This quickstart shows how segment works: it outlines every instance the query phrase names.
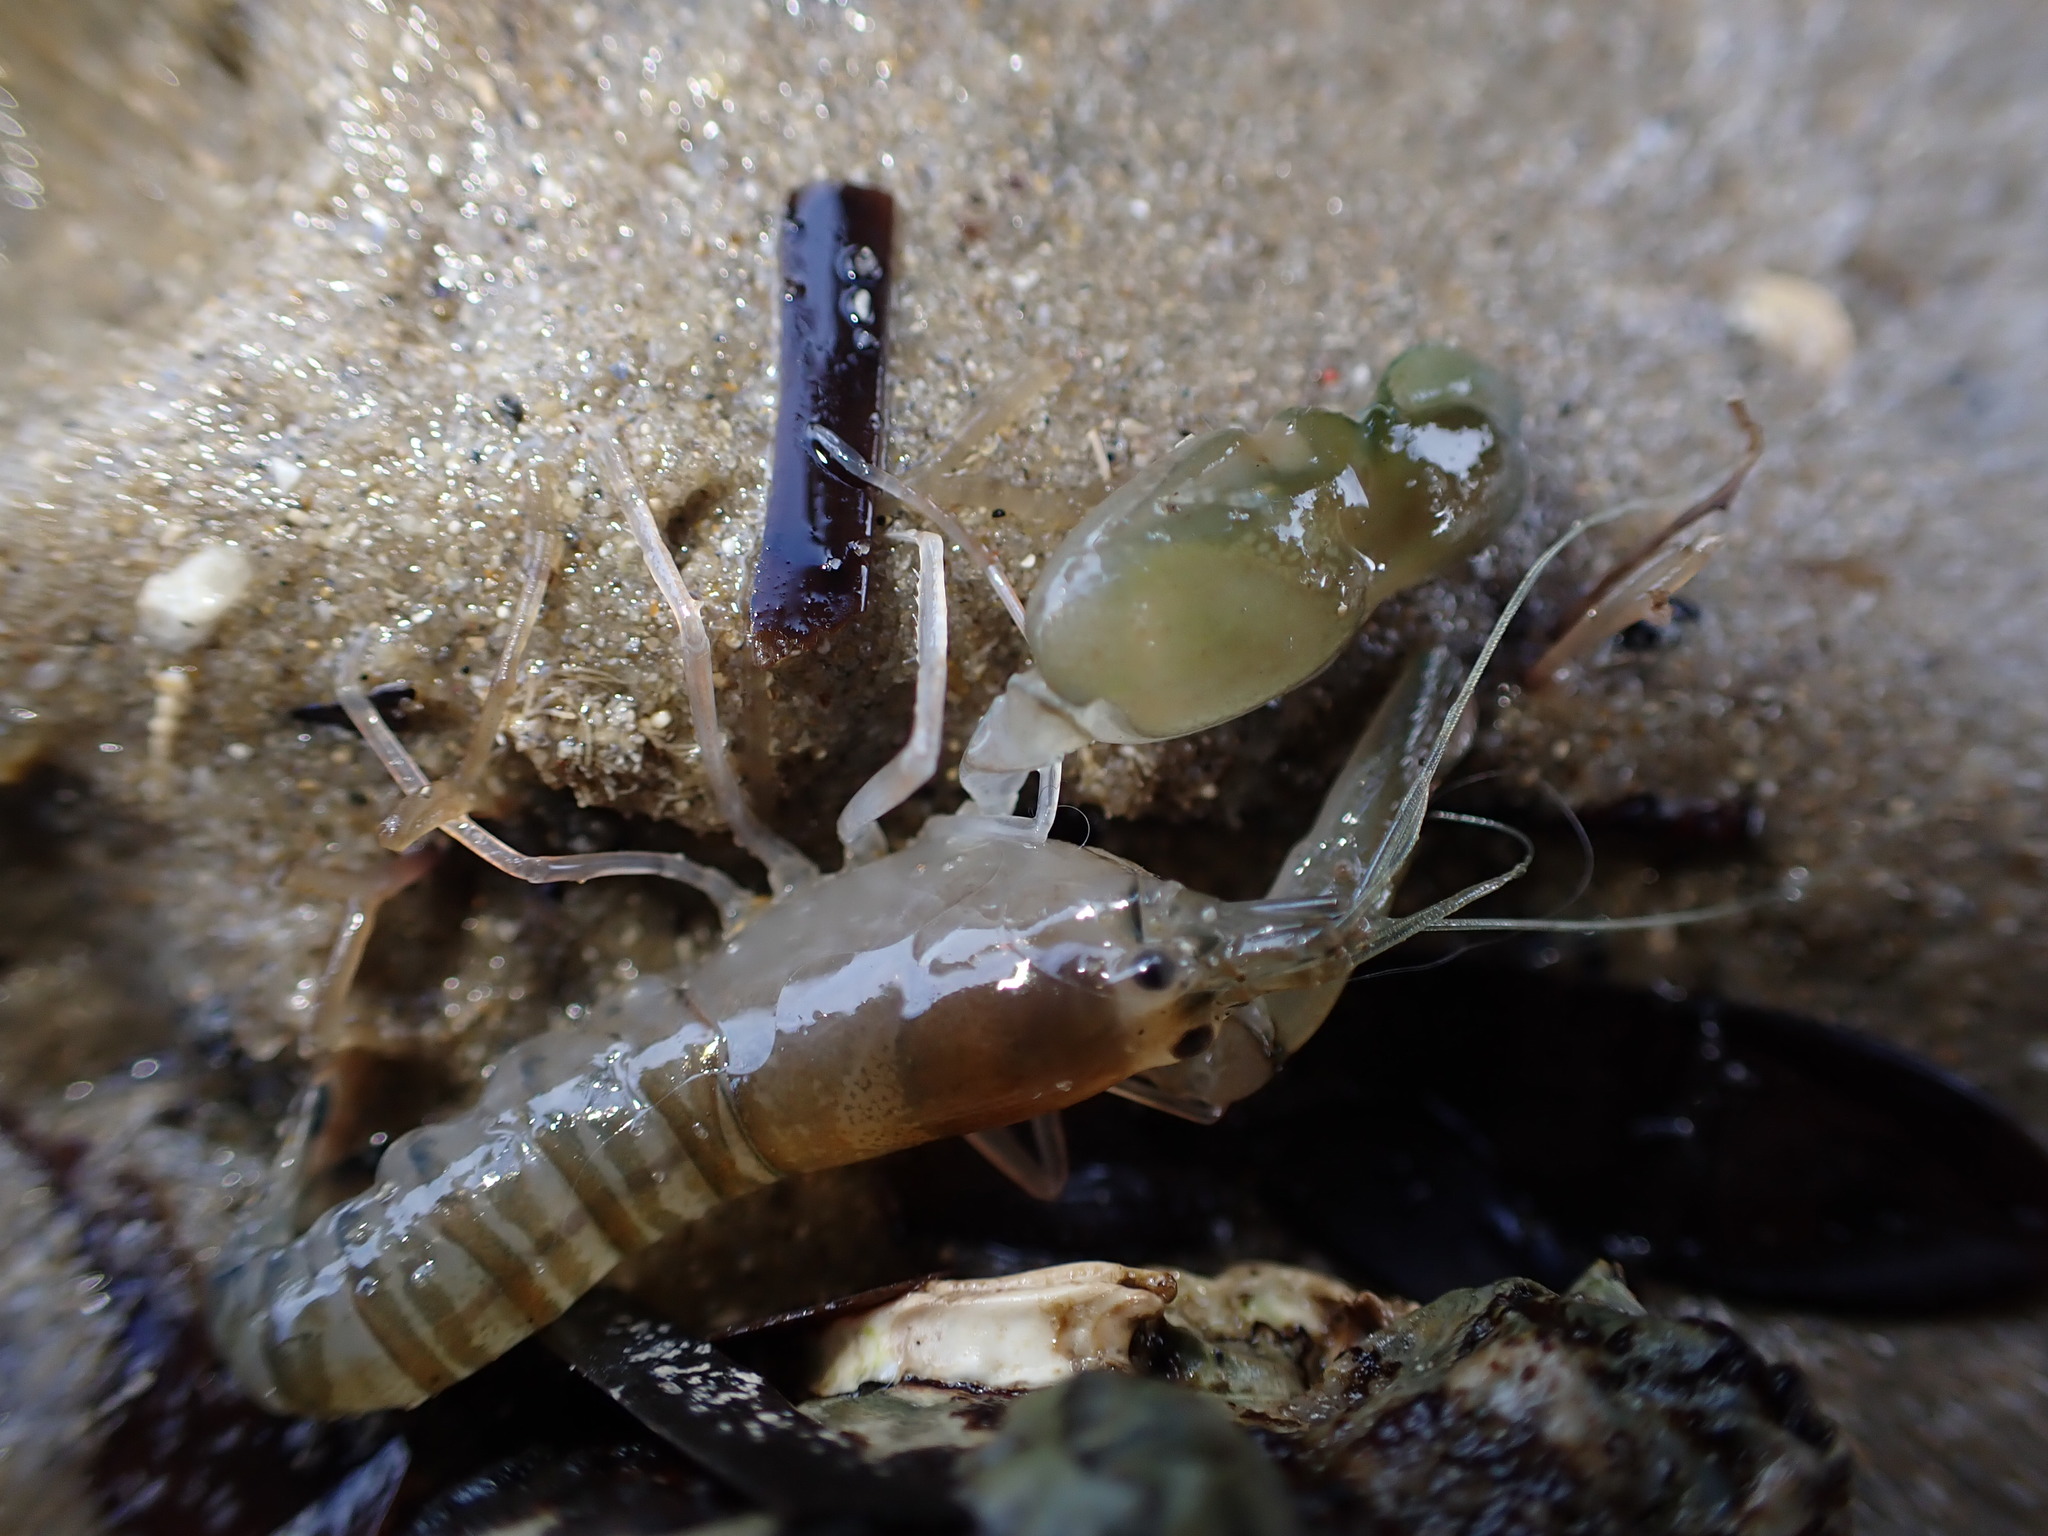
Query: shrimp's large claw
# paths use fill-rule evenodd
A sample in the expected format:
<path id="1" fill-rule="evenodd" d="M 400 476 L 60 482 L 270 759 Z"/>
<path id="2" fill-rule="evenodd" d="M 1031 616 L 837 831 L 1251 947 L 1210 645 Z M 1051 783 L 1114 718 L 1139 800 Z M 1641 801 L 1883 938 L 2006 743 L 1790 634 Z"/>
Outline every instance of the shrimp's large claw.
<path id="1" fill-rule="evenodd" d="M 985 812 L 1002 813 L 1028 768 L 1085 742 L 1141 743 L 1177 738 L 1240 716 L 1308 681 L 1340 653 L 1372 610 L 1403 589 L 1442 573 L 1490 541 L 1524 504 L 1528 480 L 1518 393 L 1504 376 L 1461 349 L 1429 344 L 1406 351 L 1388 368 L 1374 403 L 1358 419 L 1328 409 L 1283 410 L 1258 429 L 1228 428 L 1193 437 L 1116 489 L 1075 526 L 1049 558 L 1024 614 L 1034 666 L 1012 680 L 975 733 L 961 762 L 961 781 Z"/>

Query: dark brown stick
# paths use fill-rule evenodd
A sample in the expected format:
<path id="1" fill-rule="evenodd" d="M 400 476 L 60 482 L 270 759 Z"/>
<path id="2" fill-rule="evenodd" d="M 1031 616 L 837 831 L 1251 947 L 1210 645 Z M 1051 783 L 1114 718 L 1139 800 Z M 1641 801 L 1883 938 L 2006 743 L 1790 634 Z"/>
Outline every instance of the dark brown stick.
<path id="1" fill-rule="evenodd" d="M 812 426 L 827 427 L 873 463 L 881 460 L 884 431 L 884 366 L 894 206 L 887 192 L 823 181 L 803 187 L 791 195 L 780 248 L 784 283 L 780 361 L 780 402 L 771 488 L 751 599 L 751 633 L 757 656 L 771 665 L 805 649 L 858 616 L 866 606 L 875 514 L 869 488 L 826 469 L 810 438 Z"/>

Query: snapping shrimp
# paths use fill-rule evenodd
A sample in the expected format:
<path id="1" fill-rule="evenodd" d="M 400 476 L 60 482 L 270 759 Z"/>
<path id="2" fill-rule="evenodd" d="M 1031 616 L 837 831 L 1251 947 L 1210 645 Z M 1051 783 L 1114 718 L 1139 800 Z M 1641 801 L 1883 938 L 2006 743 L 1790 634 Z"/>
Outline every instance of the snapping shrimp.
<path id="1" fill-rule="evenodd" d="M 288 1201 L 274 1200 L 228 1247 L 208 1280 L 208 1319 L 224 1359 L 253 1398 L 278 1411 L 330 1417 L 419 1403 L 557 1318 L 626 1255 L 777 1179 L 1044 1116 L 1112 1088 L 1184 1113 L 1207 1114 L 1257 1085 L 1319 1024 L 1330 998 L 1357 964 L 1425 930 L 1494 924 L 1453 914 L 1521 875 L 1530 858 L 1407 917 L 1387 913 L 1427 815 L 1429 791 L 1503 632 L 1547 564 L 1596 517 L 1578 523 L 1534 562 L 1461 682 L 1441 650 L 1414 661 L 1374 721 L 1269 898 L 1235 903 L 1206 896 L 1100 851 L 1045 841 L 1025 817 L 935 815 L 903 849 L 873 857 L 875 822 L 935 771 L 944 699 L 946 622 L 942 540 L 920 531 L 917 697 L 909 742 L 849 803 L 838 824 L 848 863 L 827 876 L 754 817 L 732 772 L 717 719 L 703 619 L 614 440 L 593 432 L 589 446 L 614 509 L 624 513 L 680 637 L 686 688 L 711 786 L 736 837 L 768 867 L 772 901 L 678 855 L 603 854 L 534 859 L 508 847 L 469 818 L 473 763 L 446 785 L 431 782 L 371 705 L 363 684 L 367 636 L 344 653 L 339 700 L 405 796 L 384 840 L 402 848 L 438 828 L 507 871 L 537 881 L 655 872 L 704 890 L 726 923 L 722 945 L 687 975 L 637 981 L 580 1030 L 549 1034 L 509 1052 L 469 1113 L 406 1133 L 385 1149 L 374 1186 L 292 1235 Z M 497 677 L 511 677 L 537 613 L 550 562 L 536 540 Z M 510 688 L 492 688 L 485 712 L 502 711 Z M 471 738 L 488 745 L 493 716 Z"/>

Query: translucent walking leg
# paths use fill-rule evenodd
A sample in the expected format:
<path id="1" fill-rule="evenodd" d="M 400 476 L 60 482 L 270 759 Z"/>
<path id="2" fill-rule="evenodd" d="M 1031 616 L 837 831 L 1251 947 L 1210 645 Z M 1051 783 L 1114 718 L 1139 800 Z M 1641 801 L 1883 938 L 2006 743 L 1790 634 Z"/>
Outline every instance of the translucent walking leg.
<path id="1" fill-rule="evenodd" d="M 346 1044 L 339 1022 L 383 904 L 431 870 L 438 851 L 427 847 L 386 861 L 369 875 L 345 880 L 338 893 L 331 878 L 315 876 L 315 889 L 324 894 L 345 894 L 345 911 L 318 983 L 315 1014 L 301 1042 L 301 1053 L 325 1062 Z M 326 1115 L 329 1089 L 316 1073 L 295 1098 L 265 1185 L 240 1235 L 252 1243 L 285 1241 L 291 1236 L 298 1201 L 306 1183 L 306 1153 Z"/>
<path id="2" fill-rule="evenodd" d="M 1109 1093 L 1145 1107 L 1200 1125 L 1212 1125 L 1221 1119 L 1227 1106 L 1207 1098 L 1169 1092 L 1155 1085 L 1148 1076 L 1135 1076 L 1107 1089 Z"/>
<path id="3" fill-rule="evenodd" d="M 1070 365 L 1044 358 L 1025 367 L 1018 376 L 994 392 L 952 435 L 945 449 L 928 464 L 910 467 L 900 477 L 872 464 L 830 429 L 813 428 L 814 447 L 844 472 L 908 507 L 965 550 L 979 564 L 1002 606 L 1022 634 L 1025 624 L 1023 606 L 991 552 L 933 497 L 932 490 L 944 487 L 948 478 L 1070 376 Z M 1007 487 L 1002 494 L 1028 500 L 1036 493 Z"/>
<path id="4" fill-rule="evenodd" d="M 531 883 L 578 882 L 615 875 L 651 875 L 689 885 L 706 895 L 719 910 L 722 923 L 729 927 L 750 908 L 756 899 L 729 876 L 677 853 L 617 852 L 553 856 L 523 855 L 478 825 L 467 813 L 467 801 L 448 806 L 446 818 L 428 825 L 419 835 L 438 829 L 502 871 Z M 344 650 L 338 667 L 337 698 L 345 712 L 408 801 L 429 794 L 434 785 L 368 699 L 363 683 L 363 666 L 373 631 L 365 630 Z M 395 817 L 385 825 L 387 841 L 392 837 Z"/>
<path id="5" fill-rule="evenodd" d="M 365 877 L 347 882 L 344 915 L 318 983 L 316 1013 L 301 1043 L 301 1053 L 329 1063 L 347 1045 L 341 1030 L 342 1015 L 383 904 L 424 876 L 438 859 L 438 849 L 424 848 L 391 859 Z M 290 1239 L 298 1202 L 307 1182 L 307 1153 L 327 1115 L 331 1089 L 319 1070 L 295 1098 L 263 1190 L 235 1241 L 258 1245 Z"/>
<path id="6" fill-rule="evenodd" d="M 905 479 L 925 490 L 956 472 L 999 435 L 1023 417 L 1043 396 L 1066 381 L 1073 369 L 1066 363 L 1042 358 L 1026 366 L 1017 376 L 996 390 L 950 434 L 946 448 L 928 464 L 906 470 Z"/>
<path id="7" fill-rule="evenodd" d="M 683 663 L 683 682 L 704 769 L 714 802 L 738 843 L 765 866 L 773 892 L 780 896 L 818 877 L 817 868 L 803 853 L 758 820 L 733 770 L 717 712 L 709 637 L 699 606 L 682 579 L 674 558 L 612 432 L 598 427 L 587 434 L 590 451 L 616 507 L 623 513 L 677 631 Z"/>
<path id="8" fill-rule="evenodd" d="M 492 679 L 458 769 L 450 778 L 430 783 L 424 791 L 409 792 L 384 832 L 384 844 L 395 851 L 411 847 L 431 831 L 467 813 L 473 805 L 498 734 L 517 687 L 518 676 L 560 548 L 560 530 L 551 526 L 532 530 L 528 535 L 522 566 L 522 585 Z"/>
<path id="9" fill-rule="evenodd" d="M 937 533 L 922 531 L 906 536 L 918 546 L 917 669 L 912 727 L 904 746 L 851 797 L 838 818 L 837 827 L 848 865 L 871 859 L 887 851 L 878 824 L 880 817 L 899 805 L 933 776 L 937 769 L 942 736 L 947 679 L 947 613 L 943 541 Z"/>
<path id="10" fill-rule="evenodd" d="M 426 874 L 438 857 L 437 847 L 418 848 L 388 861 L 347 895 L 343 919 L 318 982 L 316 1011 L 305 1042 L 313 1053 L 330 1052 L 342 1046 L 341 1013 L 373 933 L 379 911 L 386 902 Z"/>
<path id="11" fill-rule="evenodd" d="M 1005 1127 L 968 1135 L 964 1139 L 995 1168 L 1033 1198 L 1045 1201 L 1057 1199 L 1069 1178 L 1069 1154 L 1061 1117 L 1055 1112 L 1024 1122 L 1031 1132 L 1032 1144 L 1028 1149 L 1018 1134 L 1020 1127 Z"/>

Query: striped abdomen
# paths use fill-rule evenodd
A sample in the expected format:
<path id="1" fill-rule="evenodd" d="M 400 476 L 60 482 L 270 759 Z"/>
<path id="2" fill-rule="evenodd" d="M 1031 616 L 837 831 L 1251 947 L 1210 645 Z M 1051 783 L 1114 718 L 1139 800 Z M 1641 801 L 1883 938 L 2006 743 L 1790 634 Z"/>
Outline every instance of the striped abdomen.
<path id="1" fill-rule="evenodd" d="M 727 1200 L 787 1173 L 841 1166 L 909 1146 L 1054 1111 L 1186 1054 L 1179 1042 L 1208 1036 L 1209 994 L 1185 981 L 1193 971 L 1145 948 L 1139 881 L 1122 861 L 1062 844 L 1032 845 L 989 824 L 936 816 L 907 849 L 832 877 L 753 916 L 679 986 L 645 978 L 612 1001 L 607 1021 L 637 1046 L 577 1034 L 544 1036 L 510 1053 L 470 1115 L 406 1134 L 384 1153 L 375 1190 L 326 1212 L 302 1237 L 246 1236 L 215 1274 L 210 1313 L 221 1351 L 251 1395 L 280 1410 L 336 1415 L 415 1403 L 470 1373 L 561 1313 L 620 1260 Z"/>
<path id="2" fill-rule="evenodd" d="M 215 1337 L 245 1390 L 277 1411 L 327 1416 L 413 1405 L 476 1370 L 561 1314 L 624 1256 L 679 1228 L 719 1202 L 771 1182 L 778 1176 L 753 1150 L 731 1112 L 722 1035 L 692 1023 L 643 1051 L 578 1034 L 544 1037 L 505 1058 L 481 1104 L 462 1118 L 410 1132 L 386 1150 L 375 1189 L 327 1211 L 296 1240 L 227 1256 L 212 1283 L 209 1311 Z"/>

